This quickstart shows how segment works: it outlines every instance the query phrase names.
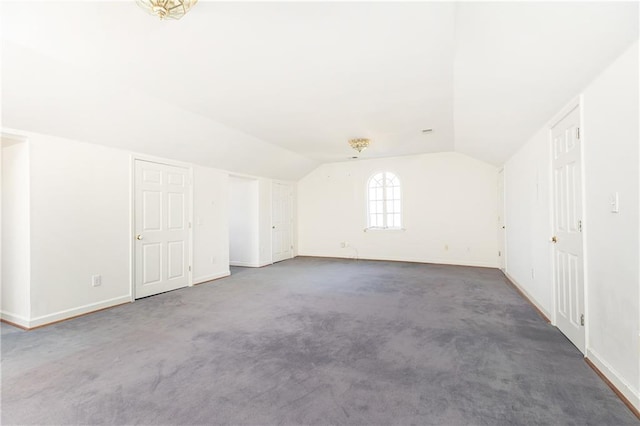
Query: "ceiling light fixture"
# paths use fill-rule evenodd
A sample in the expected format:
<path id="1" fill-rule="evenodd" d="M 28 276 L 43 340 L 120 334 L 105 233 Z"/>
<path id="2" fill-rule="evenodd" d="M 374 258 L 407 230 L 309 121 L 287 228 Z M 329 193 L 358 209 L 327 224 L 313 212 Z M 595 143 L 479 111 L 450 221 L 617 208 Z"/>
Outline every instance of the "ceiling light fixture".
<path id="1" fill-rule="evenodd" d="M 349 144 L 352 148 L 360 153 L 369 146 L 370 142 L 370 140 L 366 138 L 355 138 L 349 140 Z"/>
<path id="2" fill-rule="evenodd" d="M 172 19 L 177 20 L 181 18 L 196 4 L 198 0 L 136 0 L 136 3 L 142 8 L 150 14 L 158 17 L 162 20 L 167 19 Z"/>

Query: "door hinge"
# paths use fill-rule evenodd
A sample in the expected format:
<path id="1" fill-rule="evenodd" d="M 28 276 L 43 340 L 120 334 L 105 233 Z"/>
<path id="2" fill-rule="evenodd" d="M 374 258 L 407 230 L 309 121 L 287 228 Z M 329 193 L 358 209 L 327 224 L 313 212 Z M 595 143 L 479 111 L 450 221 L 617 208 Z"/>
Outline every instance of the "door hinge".
<path id="1" fill-rule="evenodd" d="M 190 229 L 192 226 L 191 222 L 188 222 L 188 228 Z"/>
<path id="2" fill-rule="evenodd" d="M 581 232 L 582 232 L 583 227 L 582 226 L 582 220 L 578 220 L 578 231 Z"/>
<path id="3" fill-rule="evenodd" d="M 190 267 L 189 265 L 188 270 L 191 271 L 191 266 Z"/>
<path id="4" fill-rule="evenodd" d="M 580 319 L 580 325 L 582 326 L 586 325 L 585 324 L 584 314 L 581 314 Z"/>
<path id="5" fill-rule="evenodd" d="M 498 256 L 501 257 L 501 251 L 498 251 Z"/>
<path id="6" fill-rule="evenodd" d="M 580 137 L 580 129 L 578 126 L 576 129 L 576 139 L 578 139 L 579 141 Z"/>

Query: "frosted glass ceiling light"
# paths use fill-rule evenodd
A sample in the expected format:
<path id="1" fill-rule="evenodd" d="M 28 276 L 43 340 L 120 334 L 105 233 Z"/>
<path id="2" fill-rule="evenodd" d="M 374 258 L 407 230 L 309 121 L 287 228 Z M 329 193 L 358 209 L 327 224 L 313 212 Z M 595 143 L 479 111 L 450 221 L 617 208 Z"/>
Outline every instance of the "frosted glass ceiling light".
<path id="1" fill-rule="evenodd" d="M 142 8 L 150 14 L 158 17 L 162 20 L 167 19 L 173 19 L 177 20 L 181 18 L 196 4 L 198 0 L 136 0 L 136 3 Z"/>
<path id="2" fill-rule="evenodd" d="M 354 149 L 360 153 L 369 146 L 370 142 L 370 140 L 366 138 L 357 138 L 353 139 L 350 139 L 349 142 L 350 146 Z"/>

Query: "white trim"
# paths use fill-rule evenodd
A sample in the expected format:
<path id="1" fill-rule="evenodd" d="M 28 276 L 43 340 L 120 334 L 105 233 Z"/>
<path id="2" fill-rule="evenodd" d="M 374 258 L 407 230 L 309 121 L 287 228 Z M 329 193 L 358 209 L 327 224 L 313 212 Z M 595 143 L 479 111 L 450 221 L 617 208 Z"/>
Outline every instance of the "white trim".
<path id="1" fill-rule="evenodd" d="M 0 317 L 1 319 L 14 324 L 25 328 L 29 328 L 29 321 L 27 318 L 13 313 L 0 311 Z"/>
<path id="2" fill-rule="evenodd" d="M 187 169 L 191 169 L 194 165 L 191 163 L 159 157 L 144 154 L 136 153 L 131 153 L 131 157 L 135 160 L 139 160 L 154 163 L 167 165 L 175 167 L 179 167 Z"/>
<path id="3" fill-rule="evenodd" d="M 127 303 L 130 303 L 130 295 L 126 295 L 118 297 L 73 308 L 34 318 L 28 321 L 28 328 L 32 328 L 48 324 L 62 320 L 93 312 L 110 307 Z"/>
<path id="4" fill-rule="evenodd" d="M 503 272 L 508 279 L 528 298 L 530 302 L 548 318 L 550 319 L 551 317 L 550 313 L 536 300 L 536 298 L 531 295 L 525 288 L 525 287 L 518 283 L 511 275 L 506 272 Z"/>
<path id="5" fill-rule="evenodd" d="M 640 391 L 634 388 L 612 367 L 596 352 L 592 348 L 587 348 L 586 356 L 607 378 L 632 404 L 636 408 L 640 409 Z"/>
<path id="6" fill-rule="evenodd" d="M 577 108 L 581 108 L 582 102 L 582 94 L 574 98 L 569 102 L 556 114 L 552 118 L 548 123 L 548 128 L 551 129 L 561 122 L 561 121 L 575 109 Z M 582 110 L 581 112 L 580 117 L 582 121 Z"/>
<path id="7" fill-rule="evenodd" d="M 17 133 L 19 133 L 20 132 L 13 133 L 13 131 L 11 130 L 0 130 L 0 138 L 4 139 L 8 139 L 15 143 L 21 143 L 28 142 L 28 137 Z"/>
<path id="8" fill-rule="evenodd" d="M 468 261 L 443 259 L 427 259 L 423 258 L 386 256 L 382 257 L 362 257 L 360 256 L 356 259 L 352 256 L 348 256 L 336 254 L 325 254 L 305 252 L 298 255 L 304 257 L 338 258 L 341 259 L 358 260 L 392 261 L 397 262 L 405 262 L 431 264 L 478 267 L 498 269 L 497 262 Z"/>
<path id="9" fill-rule="evenodd" d="M 194 278 L 193 283 L 195 285 L 200 284 L 218 279 L 230 276 L 230 270 L 228 270 L 223 272 L 211 275 L 210 275 Z"/>
<path id="10" fill-rule="evenodd" d="M 272 263 L 266 263 L 262 264 L 259 262 L 252 262 L 236 261 L 230 260 L 229 264 L 231 265 L 229 266 L 249 267 L 260 267 L 265 266 L 270 264 Z"/>

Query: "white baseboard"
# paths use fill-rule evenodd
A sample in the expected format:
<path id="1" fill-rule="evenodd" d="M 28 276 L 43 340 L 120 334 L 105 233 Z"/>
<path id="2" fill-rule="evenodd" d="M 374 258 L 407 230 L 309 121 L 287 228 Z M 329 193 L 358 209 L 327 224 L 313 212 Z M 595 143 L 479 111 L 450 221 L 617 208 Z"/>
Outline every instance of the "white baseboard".
<path id="1" fill-rule="evenodd" d="M 230 262 L 230 266 L 249 267 L 258 267 L 262 266 L 260 264 L 256 262 L 252 262 L 236 261 L 231 260 Z"/>
<path id="2" fill-rule="evenodd" d="M 552 321 L 552 317 L 550 313 L 519 283 L 510 275 L 503 271 L 504 275 L 525 295 L 530 302 L 534 304 L 536 308 L 546 316 L 549 321 Z"/>
<path id="3" fill-rule="evenodd" d="M 300 256 L 331 258 L 336 258 L 358 260 L 375 260 L 386 261 L 407 262 L 433 264 L 437 264 L 459 266 L 483 267 L 488 268 L 499 268 L 498 264 L 493 262 L 473 261 L 461 260 L 439 259 L 431 259 L 407 257 L 383 256 L 374 257 L 365 255 L 361 256 L 356 256 L 354 252 L 352 251 L 347 254 L 341 254 L 311 253 L 307 252 L 297 254 Z"/>
<path id="4" fill-rule="evenodd" d="M 29 320 L 25 317 L 10 312 L 2 311 L 0 314 L 0 318 L 12 324 L 25 328 L 29 328 Z"/>
<path id="5" fill-rule="evenodd" d="M 131 302 L 131 296 L 128 295 L 118 297 L 70 309 L 34 318 L 29 321 L 27 328 L 33 328 L 74 317 L 96 311 L 122 304 Z"/>
<path id="6" fill-rule="evenodd" d="M 228 270 L 223 272 L 216 274 L 205 276 L 194 278 L 193 283 L 194 285 L 201 284 L 206 282 L 211 281 L 229 276 L 230 276 L 230 271 Z"/>
<path id="7" fill-rule="evenodd" d="M 627 399 L 636 409 L 640 410 L 640 393 L 638 389 L 635 389 L 612 367 L 596 352 L 589 348 L 587 348 L 587 357 L 600 371 Z"/>

